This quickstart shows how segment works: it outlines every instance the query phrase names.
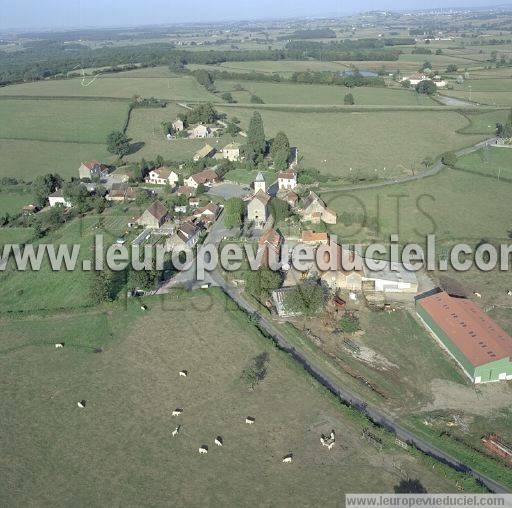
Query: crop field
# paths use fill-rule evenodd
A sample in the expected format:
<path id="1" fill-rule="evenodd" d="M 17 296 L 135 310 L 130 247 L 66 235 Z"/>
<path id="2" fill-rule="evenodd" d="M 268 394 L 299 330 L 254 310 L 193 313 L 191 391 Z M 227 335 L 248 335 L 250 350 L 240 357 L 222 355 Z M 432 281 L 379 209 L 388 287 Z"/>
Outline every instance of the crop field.
<path id="1" fill-rule="evenodd" d="M 32 181 L 36 176 L 54 172 L 59 173 L 63 178 L 78 177 L 78 169 L 82 161 L 95 159 L 108 163 L 112 160 L 112 155 L 108 153 L 104 144 L 87 144 L 68 142 L 51 142 L 27 140 L 0 139 L 0 152 L 2 156 L 2 164 L 0 168 L 0 177 L 14 177 L 28 181 Z"/>
<path id="2" fill-rule="evenodd" d="M 106 97 L 131 99 L 135 95 L 140 95 L 144 97 L 156 97 L 162 99 L 185 100 L 212 100 L 213 96 L 191 76 L 169 77 L 156 77 L 151 75 L 151 69 L 139 69 L 134 71 L 128 71 L 114 75 L 108 74 L 97 77 L 76 78 L 63 80 L 50 80 L 34 83 L 27 83 L 0 88 L 0 95 L 72 97 Z M 131 77 L 131 72 L 137 73 Z M 143 75 L 147 71 L 149 76 Z"/>
<path id="3" fill-rule="evenodd" d="M 320 503 L 325 506 L 338 506 L 345 492 L 393 491 L 405 472 L 410 479 L 419 479 L 429 492 L 456 492 L 455 480 L 446 478 L 440 465 L 434 469 L 429 463 L 391 444 L 383 453 L 369 442 L 361 440 L 361 418 L 333 401 L 294 364 L 249 327 L 238 312 L 230 313 L 216 297 L 200 296 L 148 300 L 149 312 L 142 316 L 136 304 L 112 312 L 3 321 L 0 331 L 3 346 L 0 357 L 3 394 L 1 405 L 4 442 L 0 498 L 6 504 L 49 504 L 57 506 L 101 504 L 116 505 L 137 504 L 165 505 L 178 498 L 191 505 L 205 504 L 234 505 L 251 504 L 309 506 Z M 271 355 L 266 378 L 253 392 L 239 378 L 252 358 L 265 351 Z M 335 428 L 340 443 L 330 453 L 319 444 L 319 435 Z M 282 465 L 281 458 L 291 452 L 295 459 L 291 465 Z M 171 418 L 171 411 L 178 406 L 184 409 L 182 416 Z M 224 439 L 222 449 L 212 443 L 217 434 Z M 209 445 L 207 456 L 197 454 L 200 445 Z M 63 340 L 67 347 L 57 351 L 52 343 Z M 255 425 L 247 426 L 244 420 L 249 415 L 256 417 Z M 84 410 L 78 409 L 76 403 L 83 398 L 88 402 Z M 190 375 L 185 379 L 178 377 L 178 371 L 186 368 Z M 170 431 L 181 424 L 180 434 L 172 439 Z M 93 354 L 92 347 L 102 347 L 103 353 Z"/>
<path id="4" fill-rule="evenodd" d="M 112 130 L 121 129 L 127 115 L 128 105 L 121 102 L 66 100 L 5 100 L 0 100 L 0 115 L 3 121 L 0 127 L 0 139 L 18 139 L 44 141 L 55 141 L 103 144 L 107 136 Z"/>
<path id="5" fill-rule="evenodd" d="M 239 83 L 246 91 L 234 91 L 237 81 L 216 81 L 216 87 L 221 91 L 229 91 L 239 103 L 249 103 L 251 95 L 258 95 L 266 104 L 297 104 L 320 105 L 330 104 L 343 105 L 345 94 L 352 93 L 357 105 L 390 105 L 431 106 L 436 104 L 429 97 L 419 95 L 409 90 L 399 89 L 361 87 L 357 88 L 349 88 L 337 86 L 281 83 L 277 84 L 271 83 L 245 82 Z"/>
<path id="6" fill-rule="evenodd" d="M 288 135 L 292 145 L 298 147 L 303 166 L 315 168 L 327 175 L 347 178 L 353 174 L 375 175 L 380 178 L 392 177 L 405 174 L 409 175 L 422 170 L 421 162 L 426 156 L 434 157 L 446 151 L 472 145 L 482 138 L 477 135 L 462 135 L 455 132 L 469 123 L 464 117 L 454 112 L 412 112 L 296 113 L 261 109 L 267 137 L 272 137 L 281 129 Z M 247 127 L 252 110 L 242 108 L 230 107 L 226 112 L 241 119 L 243 127 Z"/>

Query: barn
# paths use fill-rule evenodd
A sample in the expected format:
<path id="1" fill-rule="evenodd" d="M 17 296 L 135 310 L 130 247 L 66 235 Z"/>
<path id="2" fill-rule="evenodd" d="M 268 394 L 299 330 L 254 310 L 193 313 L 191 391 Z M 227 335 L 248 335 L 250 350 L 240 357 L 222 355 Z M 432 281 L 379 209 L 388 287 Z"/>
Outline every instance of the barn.
<path id="1" fill-rule="evenodd" d="M 442 346 L 458 363 L 472 381 L 476 384 L 508 380 L 512 380 L 512 338 L 507 333 L 473 302 L 464 298 L 451 296 L 442 290 L 436 290 L 425 295 L 421 295 L 416 298 L 416 310 L 423 323 Z"/>

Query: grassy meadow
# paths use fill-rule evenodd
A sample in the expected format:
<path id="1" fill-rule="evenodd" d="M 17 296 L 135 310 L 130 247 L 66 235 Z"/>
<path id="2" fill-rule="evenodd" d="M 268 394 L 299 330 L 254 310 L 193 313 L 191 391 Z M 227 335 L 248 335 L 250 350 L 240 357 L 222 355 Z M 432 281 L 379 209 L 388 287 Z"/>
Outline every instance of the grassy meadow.
<path id="1" fill-rule="evenodd" d="M 4 445 L 0 497 L 5 504 L 40 504 L 56 506 L 107 504 L 164 506 L 176 498 L 189 505 L 259 505 L 338 506 L 346 492 L 390 492 L 404 476 L 420 480 L 429 492 L 456 492 L 455 479 L 446 478 L 440 465 L 433 469 L 430 463 L 389 443 L 383 453 L 361 437 L 362 419 L 335 402 L 286 357 L 272 348 L 236 311 L 232 312 L 217 298 L 205 293 L 194 296 L 181 296 L 147 300 L 150 312 L 142 314 L 135 303 L 122 310 L 75 315 L 3 321 L 0 331 L 3 347 L 0 351 L 1 374 Z M 265 350 L 270 356 L 267 378 L 253 391 L 249 391 L 239 377 L 252 358 Z M 340 441 L 331 452 L 321 447 L 318 436 L 335 428 Z M 281 458 L 292 451 L 295 461 L 290 465 L 282 465 Z M 220 449 L 212 443 L 216 435 L 223 436 L 224 446 Z M 256 423 L 249 427 L 244 421 L 247 414 L 256 417 Z M 181 417 L 170 417 L 175 407 L 184 407 Z M 198 455 L 198 446 L 209 445 L 207 456 Z M 53 342 L 66 341 L 65 349 L 55 350 Z M 76 403 L 83 398 L 88 402 L 84 410 L 78 409 Z M 186 368 L 190 375 L 185 379 L 178 377 L 178 371 Z M 173 439 L 170 432 L 181 424 L 180 434 Z M 101 347 L 104 353 L 94 354 L 91 347 Z"/>

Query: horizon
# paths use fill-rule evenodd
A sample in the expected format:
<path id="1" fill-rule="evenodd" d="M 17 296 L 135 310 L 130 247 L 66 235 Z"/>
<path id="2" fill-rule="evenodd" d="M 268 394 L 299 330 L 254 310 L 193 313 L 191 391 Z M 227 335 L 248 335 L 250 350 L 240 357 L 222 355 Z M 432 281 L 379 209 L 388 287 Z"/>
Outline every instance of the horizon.
<path id="1" fill-rule="evenodd" d="M 287 0 L 277 4 L 271 0 L 261 0 L 257 4 L 241 5 L 233 0 L 217 0 L 214 5 L 219 12 L 202 16 L 198 0 L 192 0 L 186 5 L 179 6 L 176 13 L 162 15 L 168 7 L 163 0 L 149 0 L 145 5 L 149 5 L 143 14 L 136 10 L 137 3 L 132 0 L 122 3 L 126 11 L 130 10 L 130 2 L 134 12 L 119 12 L 119 0 L 112 1 L 107 5 L 100 0 L 78 1 L 78 6 L 72 5 L 64 0 L 56 0 L 37 2 L 33 0 L 25 0 L 2 9 L 0 19 L 0 30 L 18 32 L 128 28 L 156 26 L 198 24 L 208 24 L 312 18 L 317 19 L 347 16 L 369 11 L 385 10 L 398 12 L 409 11 L 423 11 L 433 9 L 481 9 L 512 6 L 512 2 L 497 2 L 493 0 L 436 0 L 421 8 L 410 0 L 362 0 L 358 2 L 353 1 L 340 5 L 330 0 L 318 0 L 313 6 L 306 0 L 298 2 Z M 104 19 L 100 22 L 94 22 L 99 8 L 104 10 Z M 225 10 L 236 11 L 231 16 Z"/>

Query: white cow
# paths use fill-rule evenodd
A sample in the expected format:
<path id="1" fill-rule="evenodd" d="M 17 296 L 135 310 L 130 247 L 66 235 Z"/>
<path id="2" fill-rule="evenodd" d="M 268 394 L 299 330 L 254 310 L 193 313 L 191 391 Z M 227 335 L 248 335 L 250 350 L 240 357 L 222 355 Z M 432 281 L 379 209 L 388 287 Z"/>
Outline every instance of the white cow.
<path id="1" fill-rule="evenodd" d="M 223 445 L 223 438 L 221 436 L 217 436 L 214 441 L 216 445 L 222 447 Z"/>
<path id="2" fill-rule="evenodd" d="M 179 408 L 176 408 L 176 409 L 172 411 L 172 416 L 178 416 L 182 414 L 183 413 L 183 409 Z"/>
<path id="3" fill-rule="evenodd" d="M 512 296 L 512 290 L 508 290 L 507 292 L 507 296 Z"/>
<path id="4" fill-rule="evenodd" d="M 208 447 L 204 445 L 199 448 L 199 453 L 202 454 L 207 454 L 208 452 Z"/>
<path id="5" fill-rule="evenodd" d="M 331 443 L 327 445 L 327 447 L 330 451 L 332 449 L 335 444 L 335 441 L 331 441 L 333 442 L 329 442 Z"/>
<path id="6" fill-rule="evenodd" d="M 479 293 L 479 292 L 475 292 L 472 294 L 478 298 L 482 298 L 482 294 Z"/>
<path id="7" fill-rule="evenodd" d="M 247 416 L 245 421 L 247 425 L 248 424 L 251 425 L 255 423 L 255 418 L 253 417 Z"/>
<path id="8" fill-rule="evenodd" d="M 143 311 L 146 311 L 147 310 L 147 306 L 145 305 L 141 305 L 140 309 Z"/>
<path id="9" fill-rule="evenodd" d="M 86 404 L 86 401 L 84 400 L 82 400 L 78 402 L 77 405 L 80 408 L 85 408 Z"/>
<path id="10" fill-rule="evenodd" d="M 57 343 L 55 344 L 55 348 L 62 348 L 64 347 L 64 343 L 63 342 L 61 343 Z"/>
<path id="11" fill-rule="evenodd" d="M 182 377 L 187 377 L 188 373 L 188 371 L 184 370 L 183 370 L 179 372 L 179 376 Z"/>
<path id="12" fill-rule="evenodd" d="M 285 463 L 291 463 L 293 459 L 293 455 L 291 452 L 290 454 L 284 457 L 283 456 L 282 462 Z"/>
<path id="13" fill-rule="evenodd" d="M 172 437 L 175 437 L 179 432 L 181 427 L 179 424 L 172 432 Z"/>

